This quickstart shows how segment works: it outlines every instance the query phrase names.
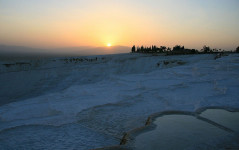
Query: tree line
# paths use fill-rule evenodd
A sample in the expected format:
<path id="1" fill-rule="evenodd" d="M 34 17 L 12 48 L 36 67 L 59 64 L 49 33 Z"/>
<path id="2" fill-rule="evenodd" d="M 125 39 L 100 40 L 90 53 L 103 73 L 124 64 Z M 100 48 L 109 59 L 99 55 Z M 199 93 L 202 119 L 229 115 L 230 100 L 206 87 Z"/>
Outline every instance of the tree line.
<path id="1" fill-rule="evenodd" d="M 132 53 L 164 53 L 168 55 L 187 54 L 208 54 L 213 53 L 230 52 L 234 52 L 239 53 L 239 47 L 237 47 L 235 51 L 227 51 L 219 49 L 212 49 L 208 46 L 203 46 L 203 47 L 200 51 L 196 49 L 190 49 L 183 47 L 185 46 L 177 45 L 172 48 L 164 46 L 157 47 L 156 45 L 153 45 L 149 47 L 141 46 L 140 48 L 139 46 L 137 47 L 134 45 L 131 50 Z"/>

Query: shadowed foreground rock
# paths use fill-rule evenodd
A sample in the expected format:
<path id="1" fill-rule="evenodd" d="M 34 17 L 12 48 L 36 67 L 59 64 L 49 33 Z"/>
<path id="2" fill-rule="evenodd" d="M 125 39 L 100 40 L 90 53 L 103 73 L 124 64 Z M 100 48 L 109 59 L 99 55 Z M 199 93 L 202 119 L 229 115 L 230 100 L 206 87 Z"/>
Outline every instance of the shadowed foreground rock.
<path id="1" fill-rule="evenodd" d="M 133 149 L 140 150 L 155 150 L 160 149 L 164 150 L 191 149 L 230 149 L 239 149 L 239 110 L 230 108 L 216 107 L 208 107 L 206 108 L 201 108 L 194 112 L 176 111 L 167 111 L 154 114 L 149 116 L 144 127 L 134 129 L 126 133 L 123 137 L 119 146 L 100 148 L 104 150 L 121 149 L 125 149 L 129 150 Z"/>
<path id="2" fill-rule="evenodd" d="M 205 111 L 198 115 L 177 114 L 162 115 L 164 116 L 157 117 L 153 123 L 154 128 L 142 131 L 135 132 L 136 135 L 131 142 L 127 143 L 134 149 L 140 150 L 167 149 L 216 149 L 239 149 L 239 135 L 238 137 L 239 129 L 239 112 L 231 112 L 221 109 L 209 109 Z"/>

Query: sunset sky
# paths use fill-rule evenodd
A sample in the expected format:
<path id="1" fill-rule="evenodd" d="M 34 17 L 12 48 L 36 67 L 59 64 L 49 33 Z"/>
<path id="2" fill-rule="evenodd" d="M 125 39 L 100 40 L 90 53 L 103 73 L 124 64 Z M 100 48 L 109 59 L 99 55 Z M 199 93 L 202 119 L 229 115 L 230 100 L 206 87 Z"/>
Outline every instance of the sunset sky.
<path id="1" fill-rule="evenodd" d="M 76 47 L 81 46 L 90 46 L 101 47 L 110 44 L 113 46 L 119 45 L 123 46 L 142 45 L 163 45 L 171 47 L 177 44 L 184 45 L 189 48 L 195 48 L 200 49 L 203 45 L 207 45 L 213 48 L 234 49 L 239 45 L 239 0 L 0 0 L 0 44 L 9 45 L 14 45 L 41 48 Z"/>

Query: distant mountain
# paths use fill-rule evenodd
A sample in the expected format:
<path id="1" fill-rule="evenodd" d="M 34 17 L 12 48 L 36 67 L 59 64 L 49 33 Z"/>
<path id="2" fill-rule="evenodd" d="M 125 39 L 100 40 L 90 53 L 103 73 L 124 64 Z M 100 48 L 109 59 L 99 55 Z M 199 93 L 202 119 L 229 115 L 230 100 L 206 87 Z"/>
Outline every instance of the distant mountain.
<path id="1" fill-rule="evenodd" d="M 20 46 L 14 46 L 4 45 L 0 45 L 0 55 L 3 56 L 19 56 L 34 55 L 39 55 L 50 54 L 49 51 L 50 50 L 45 49 L 35 48 Z"/>
<path id="2" fill-rule="evenodd" d="M 72 47 L 60 48 L 52 49 L 56 52 L 64 54 L 64 53 L 68 54 L 83 55 L 98 55 L 109 54 L 126 53 L 130 52 L 130 47 L 124 46 L 120 46 L 104 47 L 88 47 L 82 46 L 84 47 Z"/>
<path id="3" fill-rule="evenodd" d="M 73 56 L 78 55 L 76 56 L 94 55 L 113 54 L 122 53 L 126 53 L 130 52 L 130 47 L 122 46 L 102 47 L 89 47 L 85 46 L 79 47 L 69 47 L 61 48 L 47 49 L 33 48 L 21 46 L 14 46 L 4 45 L 0 45 L 0 55 L 3 56 L 12 56 L 39 55 L 48 55 L 53 56 L 51 55 L 58 56 Z"/>

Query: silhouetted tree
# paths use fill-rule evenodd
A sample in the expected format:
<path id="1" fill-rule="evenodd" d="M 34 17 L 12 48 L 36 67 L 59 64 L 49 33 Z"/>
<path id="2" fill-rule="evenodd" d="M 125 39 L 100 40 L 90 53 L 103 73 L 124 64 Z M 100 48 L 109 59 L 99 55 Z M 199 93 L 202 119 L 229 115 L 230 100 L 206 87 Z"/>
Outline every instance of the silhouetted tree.
<path id="1" fill-rule="evenodd" d="M 184 46 L 181 47 L 180 45 L 177 45 L 173 47 L 173 51 L 177 51 L 184 50 Z"/>
<path id="2" fill-rule="evenodd" d="M 141 52 L 140 49 L 139 45 L 138 47 L 137 45 L 137 51 L 138 53 Z"/>
<path id="3" fill-rule="evenodd" d="M 216 48 L 211 51 L 215 52 L 218 52 L 218 50 Z"/>
<path id="4" fill-rule="evenodd" d="M 199 52 L 195 49 L 192 49 L 191 52 L 193 54 L 195 54 Z"/>
<path id="5" fill-rule="evenodd" d="M 132 48 L 132 52 L 133 54 L 136 50 L 135 44 Z"/>
<path id="6" fill-rule="evenodd" d="M 152 52 L 155 53 L 158 51 L 158 47 L 154 45 L 152 45 Z"/>
<path id="7" fill-rule="evenodd" d="M 157 47 L 156 45 L 148 46 L 150 47 L 144 46 L 142 45 L 141 47 L 137 46 L 137 49 L 135 45 L 133 45 L 132 50 L 131 49 L 132 53 L 138 52 L 136 53 L 165 53 L 167 55 L 180 55 L 191 54 L 208 53 L 217 53 L 223 50 L 219 49 L 212 49 L 208 46 L 203 46 L 203 47 L 200 52 L 198 50 L 194 49 L 188 49 L 183 46 L 179 45 L 174 46 L 172 49 L 169 47 L 163 46 Z M 237 47 L 236 52 L 239 53 L 239 47 Z"/>
<path id="8" fill-rule="evenodd" d="M 203 48 L 203 52 L 205 53 L 209 53 L 212 52 L 209 46 L 204 46 Z"/>
<path id="9" fill-rule="evenodd" d="M 140 52 L 145 52 L 144 48 L 145 47 L 141 46 Z"/>
<path id="10" fill-rule="evenodd" d="M 167 48 L 164 46 L 160 46 L 160 50 L 161 52 L 165 52 Z"/>
<path id="11" fill-rule="evenodd" d="M 236 52 L 239 53 L 239 45 L 236 49 Z"/>

